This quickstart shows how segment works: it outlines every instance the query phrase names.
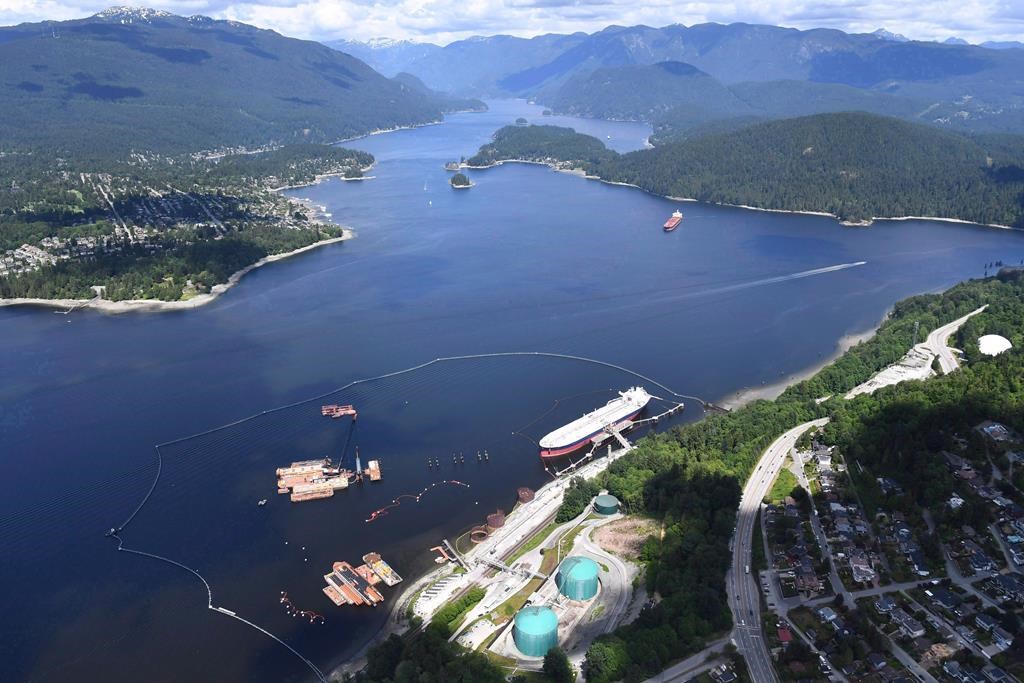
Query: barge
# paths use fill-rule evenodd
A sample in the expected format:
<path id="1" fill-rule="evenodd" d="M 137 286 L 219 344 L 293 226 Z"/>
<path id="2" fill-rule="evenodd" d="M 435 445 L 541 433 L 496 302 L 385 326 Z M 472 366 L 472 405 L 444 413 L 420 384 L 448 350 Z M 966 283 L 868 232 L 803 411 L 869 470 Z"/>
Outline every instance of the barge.
<path id="1" fill-rule="evenodd" d="M 361 558 L 366 564 L 386 585 L 391 586 L 397 585 L 403 580 L 401 576 L 391 568 L 389 564 L 385 562 L 378 553 L 368 553 Z"/>
<path id="2" fill-rule="evenodd" d="M 330 573 L 323 575 L 327 585 L 322 589 L 325 595 L 337 606 L 352 605 L 364 605 L 375 606 L 384 600 L 384 595 L 375 587 L 381 583 L 390 586 L 395 586 L 403 580 L 378 553 L 368 553 L 362 557 L 365 564 L 354 567 L 346 561 L 335 562 Z"/>
<path id="3" fill-rule="evenodd" d="M 352 475 L 349 471 L 332 465 L 329 458 L 294 462 L 288 467 L 276 469 L 278 494 L 290 494 L 291 502 L 301 502 L 331 497 L 336 490 L 348 488 Z"/>
<path id="4" fill-rule="evenodd" d="M 336 606 L 351 605 L 367 605 L 374 606 L 383 601 L 384 597 L 373 585 L 381 581 L 365 564 L 355 569 L 347 562 L 342 561 L 333 563 L 332 571 L 324 576 L 327 586 L 322 589 L 324 593 Z"/>
<path id="5" fill-rule="evenodd" d="M 375 482 L 380 481 L 382 477 L 379 460 L 370 460 L 367 464 L 366 472 L 371 482 Z"/>

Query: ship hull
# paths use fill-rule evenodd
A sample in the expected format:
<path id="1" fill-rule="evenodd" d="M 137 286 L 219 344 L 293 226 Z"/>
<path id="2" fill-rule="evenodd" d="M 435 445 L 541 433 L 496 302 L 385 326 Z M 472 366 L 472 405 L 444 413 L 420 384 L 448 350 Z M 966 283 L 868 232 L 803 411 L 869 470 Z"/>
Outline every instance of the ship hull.
<path id="1" fill-rule="evenodd" d="M 597 435 L 604 431 L 604 427 L 596 430 L 592 433 L 574 442 L 569 444 L 540 449 L 540 455 L 542 459 L 554 458 L 574 452 L 583 448 Z M 638 416 L 642 410 L 642 407 L 613 424 L 617 430 Z"/>

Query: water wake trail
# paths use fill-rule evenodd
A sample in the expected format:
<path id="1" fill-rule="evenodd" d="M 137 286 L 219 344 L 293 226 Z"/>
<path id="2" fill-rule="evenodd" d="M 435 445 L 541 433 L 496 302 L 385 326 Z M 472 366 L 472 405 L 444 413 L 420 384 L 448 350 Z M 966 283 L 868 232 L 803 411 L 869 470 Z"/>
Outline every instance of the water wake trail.
<path id="1" fill-rule="evenodd" d="M 673 293 L 669 290 L 664 296 L 654 296 L 644 302 L 648 304 L 674 301 L 706 296 L 733 292 L 797 280 L 846 270 L 866 265 L 867 261 L 856 261 L 817 268 L 803 271 L 742 282 L 711 287 L 683 293 Z"/>

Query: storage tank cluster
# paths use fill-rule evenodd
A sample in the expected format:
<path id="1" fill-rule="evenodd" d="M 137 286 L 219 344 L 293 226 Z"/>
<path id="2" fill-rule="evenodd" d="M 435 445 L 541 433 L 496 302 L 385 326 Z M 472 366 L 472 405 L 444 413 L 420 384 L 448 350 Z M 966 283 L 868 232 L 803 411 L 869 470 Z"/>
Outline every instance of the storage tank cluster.
<path id="1" fill-rule="evenodd" d="M 580 601 L 588 600 L 597 595 L 599 583 L 599 566 L 595 561 L 587 557 L 577 556 L 570 556 L 563 561 L 556 577 L 556 584 L 560 593 L 567 598 Z"/>
<path id="2" fill-rule="evenodd" d="M 514 618 L 513 635 L 514 642 L 519 651 L 524 655 L 532 657 L 544 657 L 551 648 L 557 646 L 558 617 L 550 607 L 531 605 L 521 609 Z"/>

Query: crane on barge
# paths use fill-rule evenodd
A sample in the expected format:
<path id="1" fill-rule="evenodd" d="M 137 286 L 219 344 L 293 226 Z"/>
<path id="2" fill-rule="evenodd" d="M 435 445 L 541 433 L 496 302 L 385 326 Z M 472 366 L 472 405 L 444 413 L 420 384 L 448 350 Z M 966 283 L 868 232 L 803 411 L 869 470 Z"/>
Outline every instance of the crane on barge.
<path id="1" fill-rule="evenodd" d="M 358 424 L 358 412 L 352 404 L 340 405 L 322 405 L 321 414 L 332 419 L 337 419 L 348 416 L 352 417 L 351 425 L 339 461 L 339 468 L 347 461 L 347 455 L 349 447 L 355 436 Z M 360 456 L 358 442 L 355 446 L 355 480 L 361 484 L 365 473 L 372 483 L 381 480 L 380 460 L 368 460 L 366 469 L 364 470 Z"/>

